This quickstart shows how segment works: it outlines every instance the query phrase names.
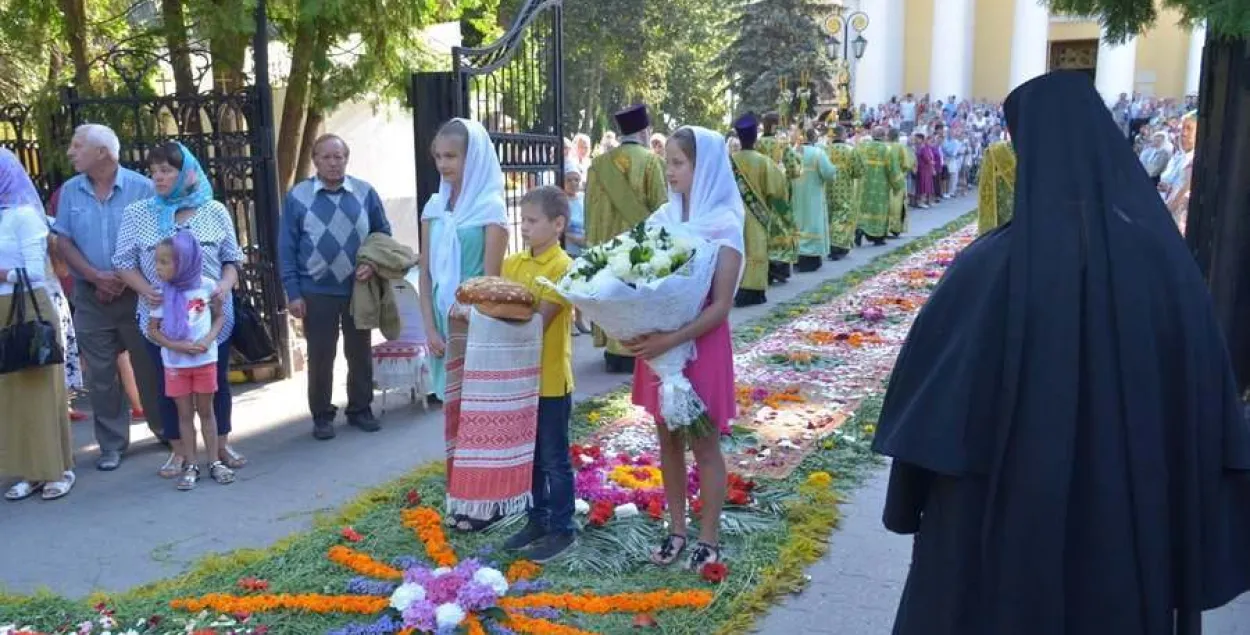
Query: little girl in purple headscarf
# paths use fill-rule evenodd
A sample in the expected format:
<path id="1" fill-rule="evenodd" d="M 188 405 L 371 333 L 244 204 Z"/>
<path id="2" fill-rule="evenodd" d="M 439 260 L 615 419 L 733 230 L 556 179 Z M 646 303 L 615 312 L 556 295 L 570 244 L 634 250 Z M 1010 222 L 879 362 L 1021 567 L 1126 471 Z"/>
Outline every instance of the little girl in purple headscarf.
<path id="1" fill-rule="evenodd" d="M 213 407 L 213 398 L 217 390 L 217 338 L 226 321 L 220 302 L 211 300 L 217 283 L 203 276 L 199 242 L 189 231 L 181 230 L 156 246 L 156 271 L 161 281 L 162 305 L 150 311 L 149 330 L 153 341 L 160 345 L 165 374 L 166 394 L 176 403 L 179 419 L 180 439 L 172 441 L 176 454 L 186 458 L 176 488 L 186 491 L 195 488 L 200 472 L 196 459 L 197 442 L 194 415 L 199 414 L 201 431 L 209 460 L 209 473 L 216 482 L 224 485 L 234 481 L 234 472 L 217 458 L 219 454 L 217 427 Z"/>

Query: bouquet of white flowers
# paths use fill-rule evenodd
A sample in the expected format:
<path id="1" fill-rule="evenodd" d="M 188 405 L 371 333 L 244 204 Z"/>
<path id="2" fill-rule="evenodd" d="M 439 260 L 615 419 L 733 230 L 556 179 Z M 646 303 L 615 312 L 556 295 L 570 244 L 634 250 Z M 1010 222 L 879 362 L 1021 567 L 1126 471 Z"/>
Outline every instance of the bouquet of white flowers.
<path id="1" fill-rule="evenodd" d="M 585 250 L 573 263 L 559 283 L 548 283 L 614 339 L 627 340 L 652 332 L 677 330 L 695 319 L 704 306 L 715 269 L 718 247 L 681 229 L 643 223 L 603 244 Z M 646 362 L 659 378 L 661 415 L 670 431 L 701 437 L 713 430 L 704 405 L 683 373 L 684 367 L 694 354 L 694 342 L 686 342 L 657 357 Z"/>

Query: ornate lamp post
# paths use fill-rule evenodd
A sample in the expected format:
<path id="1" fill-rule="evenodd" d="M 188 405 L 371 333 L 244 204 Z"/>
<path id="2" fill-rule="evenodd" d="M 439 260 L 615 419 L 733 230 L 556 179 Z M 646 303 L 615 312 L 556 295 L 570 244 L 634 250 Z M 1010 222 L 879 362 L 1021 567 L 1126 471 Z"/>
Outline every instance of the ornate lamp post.
<path id="1" fill-rule="evenodd" d="M 869 24 L 868 15 L 862 11 L 846 12 L 841 0 L 835 0 L 832 11 L 821 25 L 828 38 L 826 43 L 828 56 L 834 61 L 835 104 L 840 111 L 840 118 L 845 121 L 851 119 L 851 109 L 854 103 L 851 84 L 852 78 L 852 64 L 863 57 L 868 41 L 863 35 Z"/>

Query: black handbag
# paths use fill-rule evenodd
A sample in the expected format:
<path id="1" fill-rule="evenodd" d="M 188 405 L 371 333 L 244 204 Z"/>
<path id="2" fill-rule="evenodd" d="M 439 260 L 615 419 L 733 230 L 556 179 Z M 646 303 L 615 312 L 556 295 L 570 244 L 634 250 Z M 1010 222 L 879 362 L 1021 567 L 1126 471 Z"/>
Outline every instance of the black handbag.
<path id="1" fill-rule="evenodd" d="M 25 269 L 16 269 L 18 280 L 14 285 L 11 306 L 6 326 L 0 329 L 0 374 L 7 374 L 37 367 L 64 363 L 64 351 L 58 339 L 56 325 L 44 318 L 38 305 L 34 289 L 30 282 Z M 29 294 L 35 313 L 35 319 L 28 321 L 26 311 L 26 299 Z"/>
<path id="2" fill-rule="evenodd" d="M 273 358 L 277 353 L 275 345 L 267 327 L 259 312 L 246 296 L 236 291 L 234 295 L 235 321 L 234 331 L 231 340 L 232 348 L 248 363 L 259 363 Z"/>

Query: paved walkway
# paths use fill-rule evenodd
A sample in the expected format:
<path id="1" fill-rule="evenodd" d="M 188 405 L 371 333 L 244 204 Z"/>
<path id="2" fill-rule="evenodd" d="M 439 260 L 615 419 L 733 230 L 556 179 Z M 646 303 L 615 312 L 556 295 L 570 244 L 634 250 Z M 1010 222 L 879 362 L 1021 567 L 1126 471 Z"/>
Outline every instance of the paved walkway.
<path id="1" fill-rule="evenodd" d="M 95 589 L 116 591 L 178 574 L 191 562 L 205 554 L 268 546 L 286 535 L 309 528 L 314 513 L 337 508 L 364 489 L 391 480 L 443 455 L 442 422 L 437 408 L 424 413 L 419 406 L 395 406 L 383 416 L 384 430 L 373 435 L 341 427 L 337 440 L 314 442 L 306 409 L 306 385 L 302 375 L 284 382 L 236 388 L 233 441 L 252 459 L 233 486 L 221 487 L 206 479 L 194 493 L 176 492 L 172 484 L 153 475 L 166 456 L 142 424 L 132 428 L 135 441 L 124 465 L 112 474 L 92 470 L 96 453 L 89 423 L 74 425 L 80 481 L 69 498 L 56 502 L 29 501 L 0 505 L 0 537 L 21 537 L 24 548 L 0 550 L 0 585 L 12 592 L 29 592 L 41 587 L 70 596 L 82 596 Z M 866 246 L 842 261 L 827 264 L 818 272 L 796 275 L 789 284 L 769 290 L 770 304 L 732 311 L 731 322 L 737 324 L 763 316 L 773 304 L 791 298 L 951 221 L 976 203 L 968 198 L 914 213 L 910 235 L 881 247 Z M 579 397 L 602 393 L 622 384 L 626 378 L 604 374 L 600 353 L 592 348 L 589 337 L 575 338 L 575 370 Z M 340 371 L 335 403 L 345 404 Z"/>

